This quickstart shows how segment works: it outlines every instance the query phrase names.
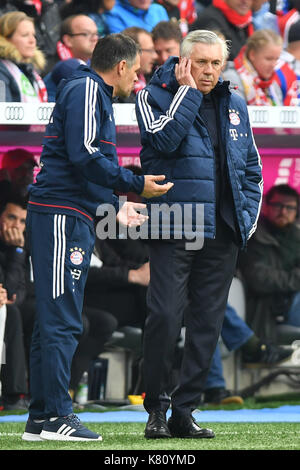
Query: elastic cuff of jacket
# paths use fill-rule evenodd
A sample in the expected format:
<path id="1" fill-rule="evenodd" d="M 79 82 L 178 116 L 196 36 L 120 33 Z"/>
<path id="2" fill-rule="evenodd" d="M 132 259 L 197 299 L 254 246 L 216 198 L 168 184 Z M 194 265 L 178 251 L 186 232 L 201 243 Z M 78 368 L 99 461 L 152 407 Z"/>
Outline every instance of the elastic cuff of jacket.
<path id="1" fill-rule="evenodd" d="M 143 192 L 145 183 L 145 180 L 144 175 L 135 175 L 134 180 L 134 192 L 139 195 Z"/>

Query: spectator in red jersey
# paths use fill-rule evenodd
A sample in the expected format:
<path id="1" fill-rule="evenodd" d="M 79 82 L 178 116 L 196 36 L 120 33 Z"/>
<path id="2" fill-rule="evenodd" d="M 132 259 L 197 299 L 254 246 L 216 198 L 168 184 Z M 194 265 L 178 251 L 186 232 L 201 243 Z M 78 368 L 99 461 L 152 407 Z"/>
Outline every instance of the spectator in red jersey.
<path id="1" fill-rule="evenodd" d="M 262 29 L 255 32 L 248 40 L 245 47 L 241 51 L 239 55 L 233 61 L 228 63 L 227 67 L 223 74 L 224 79 L 230 81 L 232 85 L 236 87 L 236 92 L 246 99 L 248 105 L 272 106 L 295 105 L 297 99 L 295 87 L 295 75 L 292 70 L 285 87 L 282 86 L 275 69 L 282 51 L 282 38 L 272 30 L 264 30 Z"/>

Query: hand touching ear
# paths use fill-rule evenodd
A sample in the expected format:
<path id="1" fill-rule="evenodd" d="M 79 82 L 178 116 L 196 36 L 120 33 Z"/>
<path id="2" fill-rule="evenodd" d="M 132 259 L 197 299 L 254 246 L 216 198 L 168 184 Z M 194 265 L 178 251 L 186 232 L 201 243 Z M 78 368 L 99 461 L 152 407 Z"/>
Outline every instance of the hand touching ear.
<path id="1" fill-rule="evenodd" d="M 191 60 L 185 57 L 180 57 L 179 59 L 179 63 L 175 65 L 175 76 L 180 86 L 181 85 L 187 85 L 192 87 L 193 88 L 197 88 L 193 77 L 191 73 Z"/>

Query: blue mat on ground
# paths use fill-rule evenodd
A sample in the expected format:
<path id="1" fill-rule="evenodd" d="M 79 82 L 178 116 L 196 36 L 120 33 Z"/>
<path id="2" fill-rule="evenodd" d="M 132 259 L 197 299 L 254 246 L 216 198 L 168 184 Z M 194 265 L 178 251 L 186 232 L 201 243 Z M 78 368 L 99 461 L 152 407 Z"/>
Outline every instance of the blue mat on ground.
<path id="1" fill-rule="evenodd" d="M 300 422 L 300 406 L 295 406 L 285 405 L 277 408 L 251 409 L 227 410 L 213 410 L 195 411 L 193 415 L 200 422 L 263 422 Z M 141 422 L 146 423 L 148 415 L 145 411 L 119 410 L 121 411 L 87 412 L 82 412 L 78 414 L 82 422 Z M 0 416 L 0 423 L 9 422 L 27 422 L 28 414 L 10 415 Z"/>

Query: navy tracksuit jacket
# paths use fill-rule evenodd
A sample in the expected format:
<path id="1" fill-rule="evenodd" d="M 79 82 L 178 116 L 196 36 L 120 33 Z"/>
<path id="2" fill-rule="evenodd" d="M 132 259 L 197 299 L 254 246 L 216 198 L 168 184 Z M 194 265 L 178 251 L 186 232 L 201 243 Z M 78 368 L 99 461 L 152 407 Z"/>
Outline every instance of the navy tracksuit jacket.
<path id="1" fill-rule="evenodd" d="M 105 84 L 101 77 L 86 66 L 81 66 L 71 79 L 62 82 L 58 90 L 55 106 L 46 132 L 41 160 L 41 169 L 36 182 L 31 188 L 28 206 L 27 233 L 31 252 L 36 295 L 37 315 L 32 340 L 31 363 L 31 402 L 29 411 L 32 418 L 41 418 L 55 416 L 64 416 L 72 412 L 72 402 L 68 393 L 71 363 L 82 328 L 81 316 L 84 288 L 92 251 L 94 246 L 94 219 L 98 206 L 102 203 L 112 203 L 118 210 L 118 200 L 113 193 L 115 189 L 123 193 L 131 191 L 141 194 L 144 184 L 144 177 L 135 175 L 131 172 L 119 166 L 116 151 L 116 136 L 112 104 L 112 87 Z"/>

